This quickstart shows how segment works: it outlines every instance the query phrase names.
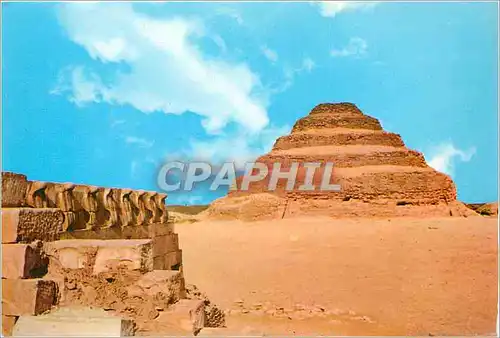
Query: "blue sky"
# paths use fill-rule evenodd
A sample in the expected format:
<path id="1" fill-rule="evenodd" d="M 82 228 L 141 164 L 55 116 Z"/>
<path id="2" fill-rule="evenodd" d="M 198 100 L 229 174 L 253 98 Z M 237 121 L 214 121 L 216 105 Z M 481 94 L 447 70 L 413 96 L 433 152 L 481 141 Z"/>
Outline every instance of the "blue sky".
<path id="1" fill-rule="evenodd" d="M 209 159 L 213 162 L 228 160 L 244 162 L 268 151 L 277 137 L 287 133 L 297 119 L 304 116 L 319 102 L 353 101 L 366 113 L 379 119 L 387 130 L 401 134 L 408 147 L 421 151 L 432 166 L 451 175 L 456 182 L 460 199 L 469 202 L 498 200 L 498 82 L 497 3 L 337 3 L 122 3 L 106 4 L 2 3 L 2 91 L 2 169 L 27 174 L 30 179 L 156 190 L 157 169 L 168 159 Z M 169 203 L 206 203 L 221 193 L 208 193 L 201 188 L 189 194 L 171 194 Z"/>

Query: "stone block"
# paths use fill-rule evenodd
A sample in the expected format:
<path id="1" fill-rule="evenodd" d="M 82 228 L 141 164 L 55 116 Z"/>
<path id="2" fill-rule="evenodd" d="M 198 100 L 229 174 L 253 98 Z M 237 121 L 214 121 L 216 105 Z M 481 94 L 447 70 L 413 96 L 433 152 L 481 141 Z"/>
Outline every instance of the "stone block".
<path id="1" fill-rule="evenodd" d="M 36 240 L 49 241 L 53 241 L 58 239 L 61 231 L 64 219 L 64 215 L 59 209 L 51 208 L 2 208 L 2 243 L 13 243 L 20 242 L 29 243 Z"/>
<path id="2" fill-rule="evenodd" d="M 158 256 L 153 258 L 153 269 L 156 270 L 165 270 L 166 268 L 165 260 L 165 256 Z"/>
<path id="3" fill-rule="evenodd" d="M 151 225 L 150 225 L 148 229 L 150 238 L 153 238 L 157 236 L 162 236 L 170 234 L 174 232 L 174 225 L 171 223 L 156 223 Z"/>
<path id="4" fill-rule="evenodd" d="M 135 326 L 132 320 L 114 316 L 101 309 L 91 308 L 81 308 L 71 307 L 69 308 L 60 308 L 49 313 L 38 316 L 21 316 L 14 327 L 13 336 L 61 337 L 111 337 L 134 336 Z"/>
<path id="5" fill-rule="evenodd" d="M 27 178 L 25 175 L 17 174 L 9 172 L 2 172 L 2 207 L 21 207 L 25 205 L 26 195 L 28 184 Z"/>
<path id="6" fill-rule="evenodd" d="M 182 250 L 178 250 L 178 251 L 168 253 L 164 256 L 165 258 L 165 269 L 170 270 L 177 270 L 182 264 Z"/>
<path id="7" fill-rule="evenodd" d="M 161 236 L 157 236 L 153 238 L 153 255 L 154 257 L 166 255 L 168 253 L 180 250 L 179 249 L 179 245 L 178 234 L 173 233 Z"/>
<path id="8" fill-rule="evenodd" d="M 144 239 L 153 238 L 156 236 L 164 236 L 173 232 L 173 224 L 153 224 L 151 225 L 116 227 L 103 228 L 69 231 L 63 232 L 60 237 L 62 239 Z"/>
<path id="9" fill-rule="evenodd" d="M 164 308 L 167 308 L 171 304 L 175 303 L 181 299 L 185 298 L 186 294 L 184 278 L 182 272 L 178 271 L 160 270 L 154 270 L 143 275 L 137 282 L 130 286 L 127 290 L 129 296 L 132 297 L 136 296 L 141 297 L 145 295 L 152 297 L 156 302 L 160 302 L 163 304 L 159 304 Z"/>
<path id="10" fill-rule="evenodd" d="M 98 240 L 61 240 L 57 241 L 44 243 L 44 251 L 49 255 L 54 262 L 50 264 L 53 264 L 62 268 L 69 269 L 81 269 L 92 263 L 93 258 L 97 254 L 98 246 L 104 241 Z"/>
<path id="11" fill-rule="evenodd" d="M 2 244 L 2 278 L 14 279 L 23 278 L 32 278 L 41 277 L 47 270 L 48 261 L 43 259 L 42 258 L 42 254 L 40 248 L 34 245 L 22 244 Z"/>
<path id="12" fill-rule="evenodd" d="M 2 315 L 2 336 L 11 336 L 13 331 L 14 326 L 18 318 L 17 316 L 12 316 Z"/>
<path id="13" fill-rule="evenodd" d="M 163 318 L 166 320 L 175 324 L 175 326 L 181 327 L 182 329 L 191 331 L 195 336 L 199 333 L 205 325 L 206 320 L 205 307 L 205 302 L 202 300 L 194 300 L 182 299 L 174 305 L 167 311 L 166 310 L 165 315 Z"/>
<path id="14" fill-rule="evenodd" d="M 36 279 L 2 279 L 2 309 L 3 315 L 17 316 L 26 315 L 38 315 L 48 310 L 54 305 L 56 305 L 58 298 L 58 291 L 56 283 L 50 280 Z"/>
<path id="15" fill-rule="evenodd" d="M 106 240 L 99 248 L 97 252 L 94 268 L 94 274 L 120 268 L 124 268 L 128 270 L 139 270 L 145 272 L 153 270 L 153 260 L 151 240 L 145 239 L 147 240 Z"/>
<path id="16" fill-rule="evenodd" d="M 99 273 L 116 269 L 139 270 L 145 272 L 153 270 L 153 261 L 151 239 L 145 239 L 124 240 L 120 239 L 104 240 L 82 239 L 73 239 L 69 240 L 61 240 L 50 243 L 46 243 L 46 250 L 58 263 L 61 267 L 71 269 L 80 269 L 93 264 L 93 273 Z"/>

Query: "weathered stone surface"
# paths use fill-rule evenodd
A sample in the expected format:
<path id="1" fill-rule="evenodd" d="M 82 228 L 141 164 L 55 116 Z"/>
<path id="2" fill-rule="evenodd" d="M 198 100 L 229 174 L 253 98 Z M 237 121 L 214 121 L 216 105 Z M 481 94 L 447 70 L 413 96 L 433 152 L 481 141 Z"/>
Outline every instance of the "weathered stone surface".
<path id="1" fill-rule="evenodd" d="M 205 325 L 206 320 L 206 316 L 204 308 L 206 303 L 202 300 L 194 300 L 182 299 L 167 311 L 164 314 L 161 318 L 162 321 L 173 323 L 177 326 L 182 328 L 182 329 L 191 331 L 195 335 L 197 335 Z"/>
<path id="2" fill-rule="evenodd" d="M 148 227 L 148 231 L 149 237 L 154 238 L 152 237 L 167 235 L 167 234 L 171 234 L 174 230 L 174 225 L 170 223 L 156 223 Z"/>
<path id="3" fill-rule="evenodd" d="M 145 274 L 134 284 L 129 287 L 127 291 L 129 296 L 132 297 L 136 296 L 139 297 L 146 295 L 152 297 L 159 302 L 163 302 L 163 308 L 165 308 L 181 299 L 185 298 L 186 294 L 184 278 L 180 271 L 159 270 L 155 270 Z"/>
<path id="4" fill-rule="evenodd" d="M 164 256 L 165 258 L 165 269 L 172 270 L 178 270 L 182 264 L 182 250 L 178 250 L 173 252 L 168 253 Z"/>
<path id="5" fill-rule="evenodd" d="M 148 191 L 97 187 L 93 186 L 68 183 L 60 183 L 33 181 L 27 184 L 26 195 L 26 205 L 35 208 L 43 208 L 52 207 L 61 209 L 67 216 L 64 225 L 64 231 L 74 231 L 106 229 L 115 227 L 144 226 L 160 223 L 166 223 L 168 219 L 168 212 L 165 205 L 166 194 Z"/>
<path id="6" fill-rule="evenodd" d="M 358 145 L 328 146 L 315 146 L 272 151 L 270 154 L 260 157 L 258 161 L 266 164 L 272 170 L 274 163 L 281 163 L 281 168 L 284 172 L 286 168 L 290 168 L 290 164 L 294 162 L 299 163 L 318 162 L 322 163 L 329 162 L 334 163 L 336 168 L 359 167 L 363 166 L 384 165 L 410 166 L 413 167 L 427 167 L 424 157 L 421 153 L 401 147 L 384 146 L 374 145 Z"/>
<path id="7" fill-rule="evenodd" d="M 54 305 L 56 305 L 58 298 L 58 292 L 56 283 L 50 280 L 36 279 L 2 279 L 2 313 L 5 315 L 15 316 L 28 315 L 38 315 L 48 310 Z"/>
<path id="8" fill-rule="evenodd" d="M 35 245 L 21 244 L 2 244 L 2 278 L 10 278 L 14 279 L 19 278 L 32 278 L 41 277 L 47 269 L 48 260 L 42 258 L 41 248 Z"/>
<path id="9" fill-rule="evenodd" d="M 60 239 L 135 239 L 145 239 L 170 234 L 173 232 L 173 224 L 153 224 L 149 225 L 141 226 L 113 227 L 103 229 L 99 228 L 95 229 L 78 230 L 72 231 L 66 231 L 60 234 Z"/>
<path id="10" fill-rule="evenodd" d="M 13 331 L 14 326 L 18 318 L 17 316 L 12 316 L 2 315 L 2 336 L 11 336 Z"/>
<path id="11" fill-rule="evenodd" d="M 178 235 L 174 233 L 166 235 L 154 237 L 152 242 L 153 246 L 153 253 L 154 257 L 166 255 L 168 253 L 173 252 L 179 250 L 179 244 Z"/>
<path id="12" fill-rule="evenodd" d="M 103 310 L 94 308 L 60 308 L 44 315 L 36 316 L 21 316 L 14 327 L 13 336 L 64 337 L 68 336 L 79 337 L 109 337 L 134 336 L 134 324 L 132 320 L 118 317 L 110 314 Z"/>
<path id="13" fill-rule="evenodd" d="M 456 200 L 456 189 L 451 178 L 430 168 L 423 168 L 408 166 L 392 166 L 378 165 L 376 166 L 364 166 L 357 168 L 336 168 L 333 173 L 332 182 L 341 185 L 341 191 L 301 191 L 297 188 L 304 183 L 304 176 L 299 170 L 293 191 L 286 191 L 286 180 L 279 180 L 273 194 L 293 200 L 302 199 L 324 199 L 341 201 L 356 200 L 366 201 L 385 200 L 392 200 L 396 203 L 401 202 L 407 204 L 432 204 Z M 256 193 L 268 190 L 269 177 L 250 185 L 250 190 Z M 315 187 L 320 187 L 323 173 L 318 169 L 318 175 L 314 176 L 312 182 Z M 240 191 L 230 192 L 230 196 L 245 196 L 248 192 Z"/>
<path id="14" fill-rule="evenodd" d="M 110 270 L 110 269 L 125 268 L 129 270 L 139 270 L 145 272 L 153 270 L 153 260 L 151 240 L 107 240 L 105 245 L 100 247 L 97 253 L 94 269 L 94 273 L 97 273 Z"/>
<path id="15" fill-rule="evenodd" d="M 166 263 L 165 260 L 165 256 L 158 256 L 153 258 L 153 269 L 156 270 L 163 270 L 167 269 Z"/>
<path id="16" fill-rule="evenodd" d="M 455 185 L 450 177 L 429 167 L 422 153 L 406 148 L 399 135 L 383 131 L 378 120 L 362 113 L 355 105 L 348 103 L 328 104 L 317 105 L 309 115 L 297 121 L 290 135 L 279 138 L 270 153 L 258 158 L 256 162 L 264 164 L 269 170 L 279 163 L 281 172 L 288 172 L 294 163 L 298 164 L 296 179 L 291 189 L 287 189 L 288 179 L 279 179 L 274 190 L 270 184 L 270 175 L 259 181 L 251 183 L 248 190 L 241 190 L 242 177 L 236 179 L 236 189 L 229 192 L 228 196 L 215 201 L 202 215 L 214 218 L 236 218 L 244 220 L 270 219 L 296 216 L 300 214 L 325 214 L 333 217 L 392 216 L 471 216 L 475 214 L 458 203 Z M 340 185 L 340 191 L 319 190 L 325 175 L 327 183 Z M 322 165 L 312 175 L 308 174 L 305 163 L 318 163 Z M 308 191 L 300 188 L 305 182 L 311 182 L 316 189 Z M 325 171 L 325 163 L 333 163 L 333 171 Z"/>
<path id="17" fill-rule="evenodd" d="M 282 150 L 315 146 L 335 146 L 358 145 L 373 145 L 399 147 L 405 147 L 400 135 L 383 131 L 376 130 L 354 129 L 345 129 L 339 128 L 337 129 L 327 129 L 321 132 L 315 131 L 298 132 L 278 138 L 274 146 L 274 150 Z"/>
<path id="18" fill-rule="evenodd" d="M 36 240 L 50 241 L 57 240 L 59 237 L 64 219 L 64 215 L 59 209 L 49 208 L 2 208 L 2 243 L 14 243 L 18 242 L 29 243 Z"/>
<path id="19" fill-rule="evenodd" d="M 310 115 L 321 114 L 347 115 L 363 115 L 362 111 L 358 108 L 355 104 L 347 102 L 342 102 L 338 103 L 321 103 L 316 106 L 311 110 Z"/>
<path id="20" fill-rule="evenodd" d="M 153 260 L 151 240 L 147 239 L 129 240 L 83 240 L 62 240 L 45 244 L 46 251 L 51 254 L 62 268 L 73 269 L 81 269 L 88 265 L 92 265 L 94 274 L 107 271 L 119 269 L 136 270 L 147 272 L 153 270 Z"/>
<path id="21" fill-rule="evenodd" d="M 205 303 L 205 327 L 225 327 L 226 325 L 225 315 L 224 311 L 220 309 L 217 305 L 211 302 L 207 296 L 207 295 L 200 291 L 196 286 L 191 284 L 186 284 L 186 299 L 194 299 L 203 300 Z"/>
<path id="22" fill-rule="evenodd" d="M 25 206 L 26 192 L 28 185 L 27 177 L 25 175 L 17 174 L 10 172 L 2 172 L 2 207 L 20 207 Z"/>

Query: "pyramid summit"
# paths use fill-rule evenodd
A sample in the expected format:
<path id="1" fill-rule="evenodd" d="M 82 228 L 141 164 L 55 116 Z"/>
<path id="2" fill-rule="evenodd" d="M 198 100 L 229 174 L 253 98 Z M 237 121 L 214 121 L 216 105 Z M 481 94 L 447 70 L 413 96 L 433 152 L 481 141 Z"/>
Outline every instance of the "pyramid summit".
<path id="1" fill-rule="evenodd" d="M 241 218 L 249 220 L 267 218 L 280 218 L 303 214 L 323 214 L 334 217 L 381 216 L 462 216 L 474 214 L 457 200 L 456 186 L 450 177 L 428 166 L 423 155 L 419 152 L 406 147 L 400 135 L 384 131 L 379 121 L 375 118 L 364 114 L 354 103 L 322 103 L 313 108 L 309 114 L 296 122 L 290 134 L 278 138 L 270 152 L 258 158 L 255 162 L 265 164 L 269 170 L 278 162 L 282 172 L 289 171 L 293 163 L 299 163 L 297 178 L 293 190 L 286 189 L 287 179 L 279 179 L 275 190 L 269 190 L 269 177 L 251 184 L 246 192 L 239 189 L 230 192 L 227 197 L 216 200 L 206 212 L 209 216 L 220 218 Z M 334 167 L 330 178 L 330 183 L 340 185 L 341 191 L 304 191 L 298 188 L 306 181 L 306 163 L 333 163 Z M 314 172 L 313 183 L 319 186 L 325 169 L 323 166 Z M 237 184 L 241 184 L 241 178 L 237 178 Z"/>

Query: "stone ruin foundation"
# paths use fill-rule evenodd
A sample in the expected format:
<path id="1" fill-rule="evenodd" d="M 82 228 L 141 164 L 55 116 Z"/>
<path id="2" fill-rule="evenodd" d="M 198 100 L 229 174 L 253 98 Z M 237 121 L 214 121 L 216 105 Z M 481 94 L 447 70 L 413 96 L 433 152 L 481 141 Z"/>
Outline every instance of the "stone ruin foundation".
<path id="1" fill-rule="evenodd" d="M 182 251 L 179 247 L 179 238 L 169 220 L 165 204 L 166 194 L 138 190 L 106 188 L 82 185 L 30 181 L 23 175 L 7 172 L 2 172 L 2 313 L 3 335 L 41 335 L 56 336 L 73 335 L 128 336 L 137 333 L 143 335 L 196 335 L 204 327 L 224 327 L 225 321 L 224 314 L 193 286 L 186 286 L 182 270 Z"/>

